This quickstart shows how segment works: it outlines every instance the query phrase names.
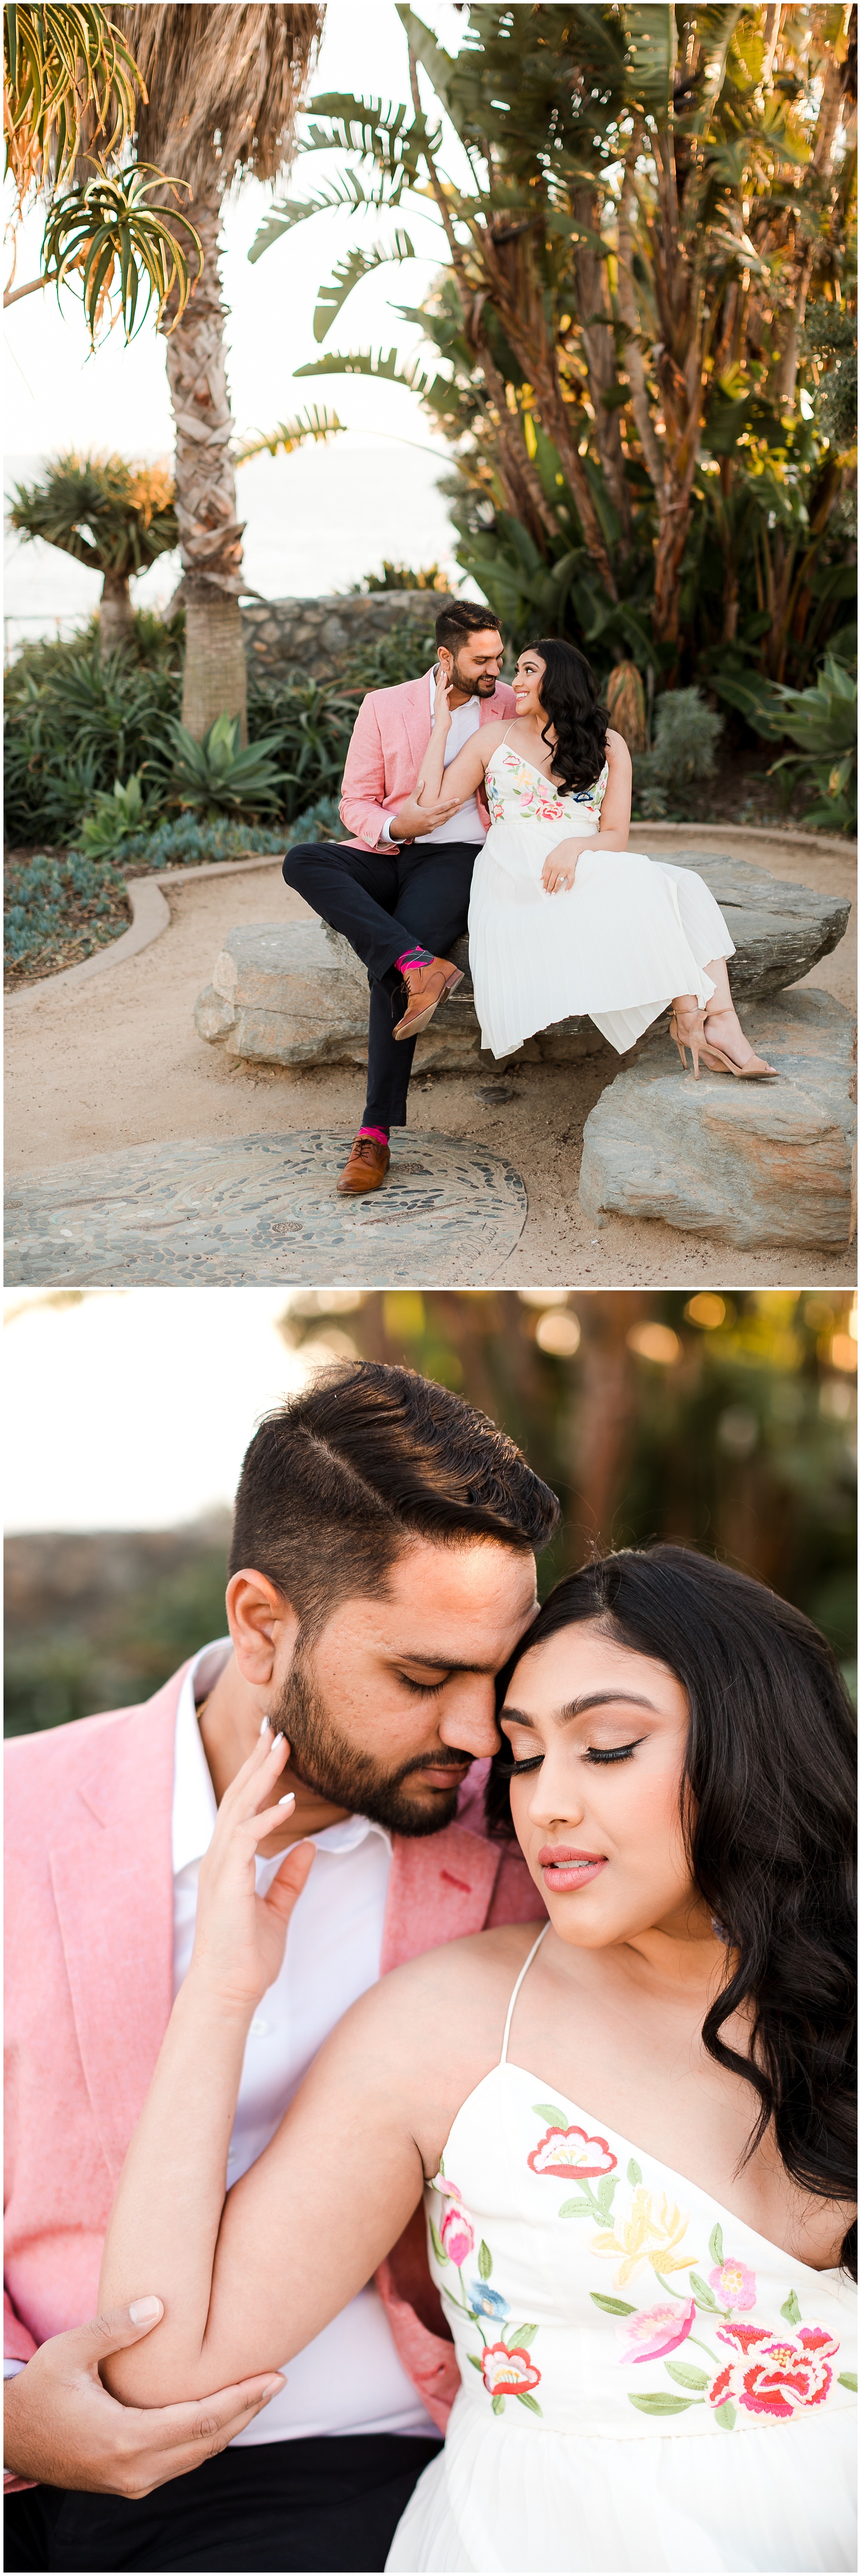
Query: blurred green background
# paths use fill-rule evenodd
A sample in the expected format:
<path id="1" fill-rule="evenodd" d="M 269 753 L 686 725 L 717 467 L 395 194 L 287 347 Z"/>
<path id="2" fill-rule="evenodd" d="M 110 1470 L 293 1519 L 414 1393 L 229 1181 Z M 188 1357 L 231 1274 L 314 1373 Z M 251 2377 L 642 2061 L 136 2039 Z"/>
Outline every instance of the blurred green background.
<path id="1" fill-rule="evenodd" d="M 594 1548 L 674 1538 L 718 1554 L 762 1579 L 807 1612 L 828 1636 L 856 1690 L 856 1423 L 857 1311 L 849 1294 L 669 1292 L 342 1291 L 286 1292 L 280 1333 L 311 1367 L 329 1356 L 367 1356 L 406 1363 L 462 1393 L 506 1428 L 561 1497 L 565 1521 L 538 1569 L 541 1592 Z M 229 1515 L 219 1512 L 175 1531 L 17 1535 L 6 1542 L 6 1733 L 28 1732 L 146 1697 L 207 1639 L 223 1633 Z"/>

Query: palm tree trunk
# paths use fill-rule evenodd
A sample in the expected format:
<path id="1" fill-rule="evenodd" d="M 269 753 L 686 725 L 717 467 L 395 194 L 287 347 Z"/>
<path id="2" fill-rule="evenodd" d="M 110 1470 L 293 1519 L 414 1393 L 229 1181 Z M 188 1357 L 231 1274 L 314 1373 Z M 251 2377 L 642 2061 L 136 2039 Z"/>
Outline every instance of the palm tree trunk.
<path id="1" fill-rule="evenodd" d="M 218 261 L 222 176 L 214 163 L 211 180 L 197 185 L 189 209 L 203 245 L 204 267 L 183 318 L 167 339 L 167 372 L 176 425 L 176 500 L 183 578 L 176 600 L 186 606 L 186 645 L 182 721 L 197 741 L 221 712 L 240 717 L 242 742 L 247 741 L 245 661 L 239 605 L 243 525 L 237 522 L 234 472 L 230 452 L 233 423 L 226 377 L 224 342 L 225 307 L 222 303 Z"/>
<path id="2" fill-rule="evenodd" d="M 102 661 L 115 652 L 129 650 L 134 638 L 134 620 L 128 574 L 107 570 L 104 574 L 102 593 L 99 610 L 99 650 Z"/>

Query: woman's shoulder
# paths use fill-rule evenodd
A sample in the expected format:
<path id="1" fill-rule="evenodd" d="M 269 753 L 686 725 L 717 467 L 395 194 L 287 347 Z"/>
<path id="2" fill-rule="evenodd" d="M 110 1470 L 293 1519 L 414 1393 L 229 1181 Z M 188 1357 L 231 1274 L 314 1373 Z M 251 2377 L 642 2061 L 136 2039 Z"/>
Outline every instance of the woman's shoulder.
<path id="1" fill-rule="evenodd" d="M 542 1926 L 540 1921 L 504 1924 L 456 1939 L 424 1952 L 392 1969 L 362 1999 L 358 2011 L 393 2034 L 398 2027 L 407 2046 L 410 2033 L 421 2033 L 421 2048 L 438 2038 L 443 2047 L 457 2033 L 463 2039 L 473 2026 L 482 2031 L 501 2009 L 500 2033 L 509 1994 Z"/>
<path id="2" fill-rule="evenodd" d="M 609 727 L 606 738 L 606 760 L 608 766 L 616 766 L 630 770 L 631 766 L 631 757 L 629 747 L 623 736 Z"/>

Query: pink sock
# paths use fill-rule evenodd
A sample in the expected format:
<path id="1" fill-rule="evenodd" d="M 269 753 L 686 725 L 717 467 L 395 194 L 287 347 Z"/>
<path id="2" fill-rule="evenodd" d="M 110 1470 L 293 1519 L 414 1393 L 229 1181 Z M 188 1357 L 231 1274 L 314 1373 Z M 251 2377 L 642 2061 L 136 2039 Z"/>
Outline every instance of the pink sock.
<path id="1" fill-rule="evenodd" d="M 422 947 L 417 945 L 404 952 L 395 961 L 395 968 L 402 973 L 409 969 L 416 970 L 433 962 L 432 954 Z"/>
<path id="2" fill-rule="evenodd" d="M 369 1137 L 385 1145 L 389 1144 L 389 1131 L 376 1126 L 364 1125 L 357 1131 L 359 1137 Z"/>

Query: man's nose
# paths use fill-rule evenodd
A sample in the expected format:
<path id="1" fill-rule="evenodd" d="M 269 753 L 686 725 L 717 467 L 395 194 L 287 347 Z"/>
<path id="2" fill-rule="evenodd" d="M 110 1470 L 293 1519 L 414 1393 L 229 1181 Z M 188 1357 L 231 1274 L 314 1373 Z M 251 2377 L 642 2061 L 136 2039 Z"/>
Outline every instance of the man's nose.
<path id="1" fill-rule="evenodd" d="M 450 1747 L 465 1751 L 477 1759 L 493 1755 L 499 1748 L 500 1740 L 495 1717 L 495 1688 L 491 1675 L 457 1676 L 446 1691 L 438 1732 L 441 1741 Z"/>

